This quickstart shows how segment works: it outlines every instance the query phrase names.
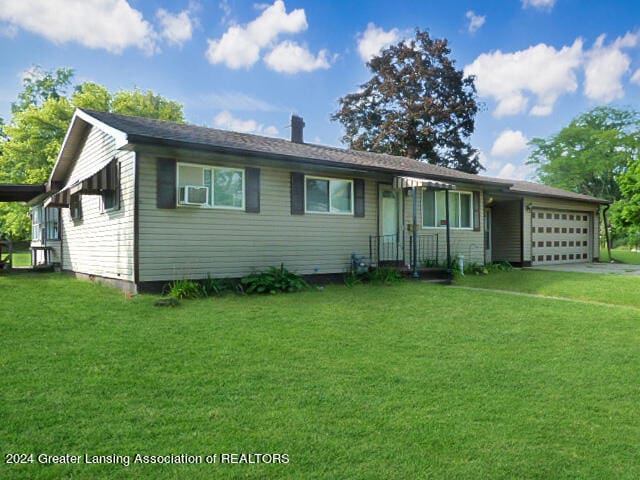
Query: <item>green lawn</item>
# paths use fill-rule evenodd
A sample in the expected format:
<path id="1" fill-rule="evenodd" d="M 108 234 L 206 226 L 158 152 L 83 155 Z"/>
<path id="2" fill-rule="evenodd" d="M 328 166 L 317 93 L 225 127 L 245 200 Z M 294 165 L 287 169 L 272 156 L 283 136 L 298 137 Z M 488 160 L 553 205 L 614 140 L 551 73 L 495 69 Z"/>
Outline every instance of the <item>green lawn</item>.
<path id="1" fill-rule="evenodd" d="M 294 479 L 533 478 L 638 478 L 640 474 L 640 411 L 637 398 L 640 381 L 640 316 L 634 310 L 469 290 L 409 282 L 391 286 L 334 286 L 299 294 L 194 300 L 173 309 L 153 307 L 154 296 L 127 298 L 120 292 L 56 274 L 26 275 L 0 276 L 0 376 L 0 442 L 2 452 L 65 454 L 141 454 L 287 453 L 291 463 L 284 465 L 48 465 L 0 466 L 0 478 L 289 478 Z M 550 272 L 540 272 L 557 285 L 572 290 Z M 624 277 L 607 277 L 613 290 Z M 623 280 L 620 291 L 631 288 Z"/>
<path id="2" fill-rule="evenodd" d="M 631 251 L 627 248 L 618 248 L 612 250 L 612 256 L 614 260 L 621 263 L 632 264 L 640 264 L 640 253 Z M 600 262 L 609 262 L 610 260 L 607 249 L 601 249 L 600 256 Z"/>
<path id="3" fill-rule="evenodd" d="M 570 298 L 579 300 L 600 302 L 615 305 L 636 307 L 640 309 L 640 278 L 633 276 L 606 274 L 579 273 L 536 270 L 523 270 L 517 269 L 510 272 L 498 272 L 487 275 L 467 275 L 457 278 L 456 285 L 503 290 Z"/>
<path id="4" fill-rule="evenodd" d="M 17 251 L 13 253 L 12 258 L 13 262 L 13 266 L 21 267 L 24 266 L 30 266 L 32 257 L 30 251 Z"/>

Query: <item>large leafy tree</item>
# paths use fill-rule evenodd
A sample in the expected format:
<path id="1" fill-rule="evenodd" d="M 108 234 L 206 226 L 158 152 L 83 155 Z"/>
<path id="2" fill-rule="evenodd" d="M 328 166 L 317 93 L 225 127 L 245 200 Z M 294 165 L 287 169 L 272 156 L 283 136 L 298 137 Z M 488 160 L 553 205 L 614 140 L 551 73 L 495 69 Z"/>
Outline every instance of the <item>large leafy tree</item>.
<path id="1" fill-rule="evenodd" d="M 103 86 L 88 81 L 72 87 L 73 73 L 72 69 L 59 69 L 54 72 L 44 72 L 36 68 L 23 81 L 23 89 L 12 106 L 12 120 L 1 128 L 2 138 L 0 145 L 0 183 L 42 183 L 47 180 L 59 152 L 75 107 L 85 108 L 180 122 L 184 121 L 182 105 L 149 91 L 143 92 L 137 88 L 132 91 L 123 90 L 112 94 Z M 26 207 L 18 204 L 0 203 L 0 232 L 12 234 L 15 239 L 28 239 L 30 224 Z"/>
<path id="2" fill-rule="evenodd" d="M 528 162 L 536 167 L 538 177 L 542 183 L 575 192 L 594 196 L 614 201 L 620 198 L 621 193 L 617 178 L 626 171 L 628 165 L 638 159 L 639 148 L 638 139 L 640 117 L 637 111 L 616 109 L 611 107 L 598 107 L 575 118 L 558 133 L 547 138 L 534 138 L 531 142 L 533 149 Z"/>
<path id="3" fill-rule="evenodd" d="M 432 39 L 426 31 L 416 30 L 414 38 L 389 47 L 366 63 L 373 76 L 355 93 L 349 94 L 339 99 L 339 109 L 332 115 L 332 119 L 341 122 L 345 129 L 343 140 L 350 148 L 404 156 L 476 174 L 483 167 L 478 160 L 478 152 L 467 142 L 474 129 L 474 121 L 478 108 L 473 77 L 465 77 L 462 71 L 455 68 L 455 63 L 450 57 L 451 52 L 446 39 Z"/>

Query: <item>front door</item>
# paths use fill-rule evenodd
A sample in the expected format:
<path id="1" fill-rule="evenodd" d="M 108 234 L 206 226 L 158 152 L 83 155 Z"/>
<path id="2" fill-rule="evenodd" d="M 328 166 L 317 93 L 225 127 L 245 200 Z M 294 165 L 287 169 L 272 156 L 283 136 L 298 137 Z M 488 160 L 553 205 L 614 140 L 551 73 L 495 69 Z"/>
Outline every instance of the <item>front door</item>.
<path id="1" fill-rule="evenodd" d="M 492 262 L 492 226 L 491 209 L 487 208 L 484 211 L 485 246 L 485 263 L 487 264 Z"/>
<path id="2" fill-rule="evenodd" d="M 380 193 L 380 224 L 379 255 L 380 261 L 395 261 L 400 260 L 399 256 L 400 252 L 399 245 L 399 233 L 398 229 L 399 223 L 398 219 L 399 215 L 399 196 L 397 192 L 393 190 L 391 186 L 381 186 Z"/>

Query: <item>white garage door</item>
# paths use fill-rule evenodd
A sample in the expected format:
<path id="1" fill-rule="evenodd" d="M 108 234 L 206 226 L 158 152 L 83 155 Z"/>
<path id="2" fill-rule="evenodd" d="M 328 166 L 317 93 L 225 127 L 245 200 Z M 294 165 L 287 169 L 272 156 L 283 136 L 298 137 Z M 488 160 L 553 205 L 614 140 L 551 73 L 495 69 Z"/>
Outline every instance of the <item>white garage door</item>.
<path id="1" fill-rule="evenodd" d="M 585 262 L 591 261 L 591 213 L 586 212 L 564 211 L 533 209 L 531 214 L 532 230 L 532 265 Z"/>

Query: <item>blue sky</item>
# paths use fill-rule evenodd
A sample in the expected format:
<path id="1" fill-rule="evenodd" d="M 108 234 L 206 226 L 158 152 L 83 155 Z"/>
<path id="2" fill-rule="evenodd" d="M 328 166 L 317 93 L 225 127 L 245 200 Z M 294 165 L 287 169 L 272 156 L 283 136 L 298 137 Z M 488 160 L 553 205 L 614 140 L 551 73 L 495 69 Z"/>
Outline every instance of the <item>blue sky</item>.
<path id="1" fill-rule="evenodd" d="M 554 134 L 576 115 L 598 105 L 638 107 L 640 99 L 640 2 L 581 0 L 411 1 L 349 1 L 271 0 L 263 3 L 235 0 L 143 0 L 0 0 L 0 115 L 8 121 L 11 103 L 21 88 L 21 79 L 35 64 L 45 69 L 74 68 L 77 82 L 94 81 L 114 91 L 139 86 L 183 103 L 188 122 L 287 138 L 290 113 L 305 117 L 305 141 L 340 146 L 341 127 L 329 118 L 341 96 L 353 91 L 370 77 L 365 60 L 385 45 L 410 36 L 416 27 L 428 30 L 432 36 L 447 38 L 458 67 L 475 76 L 483 111 L 477 116 L 473 145 L 481 150 L 486 174 L 511 178 L 530 178 L 531 170 L 522 164 L 528 155 L 526 143 L 530 138 Z"/>

